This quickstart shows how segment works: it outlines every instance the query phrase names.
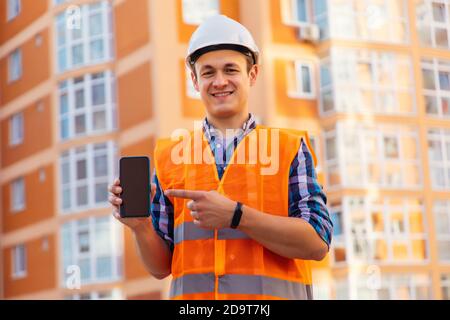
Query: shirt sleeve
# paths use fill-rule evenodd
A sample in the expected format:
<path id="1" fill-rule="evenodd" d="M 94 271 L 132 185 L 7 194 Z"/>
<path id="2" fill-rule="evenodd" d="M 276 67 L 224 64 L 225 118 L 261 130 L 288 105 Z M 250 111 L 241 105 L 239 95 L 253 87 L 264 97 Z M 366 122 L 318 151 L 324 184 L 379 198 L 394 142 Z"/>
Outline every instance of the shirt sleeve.
<path id="1" fill-rule="evenodd" d="M 311 224 L 318 234 L 328 246 L 328 250 L 332 241 L 333 226 L 328 209 L 326 205 L 327 199 L 322 187 L 318 182 L 315 170 L 312 156 L 307 146 L 302 139 L 297 155 L 291 163 L 289 179 L 289 216 L 301 218 Z"/>
<path id="2" fill-rule="evenodd" d="M 155 171 L 153 177 L 153 181 L 156 185 L 156 192 L 151 204 L 151 213 L 153 226 L 158 235 L 167 243 L 173 253 L 174 245 L 174 209 L 173 205 L 169 199 L 164 195 L 164 192 L 161 187 Z"/>

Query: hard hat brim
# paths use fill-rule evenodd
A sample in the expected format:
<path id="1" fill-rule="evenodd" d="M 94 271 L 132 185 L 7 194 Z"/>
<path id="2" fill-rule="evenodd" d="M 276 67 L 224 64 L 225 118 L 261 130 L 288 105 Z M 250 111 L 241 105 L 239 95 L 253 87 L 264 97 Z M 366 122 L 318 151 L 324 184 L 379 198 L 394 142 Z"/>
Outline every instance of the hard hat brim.
<path id="1" fill-rule="evenodd" d="M 232 44 L 216 44 L 201 48 L 193 52 L 187 59 L 188 64 L 192 67 L 199 58 L 201 56 L 207 53 L 212 51 L 223 50 L 230 50 L 237 51 L 253 59 L 253 64 L 257 64 L 257 60 L 258 58 L 256 53 L 251 50 L 247 47 L 242 45 Z"/>

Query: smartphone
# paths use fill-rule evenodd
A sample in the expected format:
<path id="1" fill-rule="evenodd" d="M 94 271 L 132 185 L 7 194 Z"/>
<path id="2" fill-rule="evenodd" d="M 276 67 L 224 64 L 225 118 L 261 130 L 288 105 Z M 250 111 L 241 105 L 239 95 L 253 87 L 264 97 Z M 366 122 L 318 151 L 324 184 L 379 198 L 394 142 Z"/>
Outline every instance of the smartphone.
<path id="1" fill-rule="evenodd" d="M 148 157 L 144 156 L 134 156 L 132 157 L 122 157 L 119 161 L 119 176 L 122 192 L 120 196 L 122 200 L 120 207 L 120 216 L 123 218 L 138 217 L 150 217 L 150 192 L 151 188 L 150 181 L 150 161 Z"/>

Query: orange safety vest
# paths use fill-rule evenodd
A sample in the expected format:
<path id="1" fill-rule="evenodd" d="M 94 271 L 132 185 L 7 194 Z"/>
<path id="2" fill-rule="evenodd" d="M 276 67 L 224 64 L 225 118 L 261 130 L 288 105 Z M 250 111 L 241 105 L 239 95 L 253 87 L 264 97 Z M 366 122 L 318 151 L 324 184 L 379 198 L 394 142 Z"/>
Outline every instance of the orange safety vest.
<path id="1" fill-rule="evenodd" d="M 193 219 L 186 205 L 188 200 L 177 198 L 170 198 L 174 207 L 174 250 L 172 260 L 172 280 L 170 292 L 170 299 L 312 299 L 312 281 L 309 261 L 285 258 L 267 249 L 241 231 L 232 228 L 210 230 L 199 228 L 193 223 Z M 299 149 L 302 137 L 309 148 L 309 140 L 306 132 L 287 129 L 267 128 L 259 125 L 240 142 L 228 164 L 221 180 L 219 180 L 214 158 L 208 143 L 201 130 L 190 132 L 181 149 L 180 142 L 167 139 L 158 140 L 155 152 L 155 168 L 162 190 L 173 189 L 200 190 L 207 191 L 214 190 L 233 200 L 266 213 L 281 216 L 288 216 L 288 183 L 290 166 Z M 270 152 L 272 146 L 276 146 L 270 155 L 274 160 L 278 154 L 278 171 L 263 175 L 261 170 L 268 168 L 267 159 L 258 155 L 260 151 Z M 314 152 L 310 149 L 315 162 Z M 180 163 L 180 154 L 184 161 Z"/>

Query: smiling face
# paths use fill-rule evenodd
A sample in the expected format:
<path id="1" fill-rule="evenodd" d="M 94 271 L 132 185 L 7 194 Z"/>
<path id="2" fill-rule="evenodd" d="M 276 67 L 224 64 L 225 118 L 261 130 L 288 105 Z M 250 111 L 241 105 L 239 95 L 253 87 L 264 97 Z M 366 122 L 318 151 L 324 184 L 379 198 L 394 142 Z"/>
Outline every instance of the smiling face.
<path id="1" fill-rule="evenodd" d="M 192 71 L 191 74 L 195 89 L 200 92 L 201 98 L 206 107 L 206 112 L 208 116 L 218 119 L 228 118 L 242 114 L 248 114 L 248 96 L 250 87 L 255 84 L 258 72 L 258 66 L 254 64 L 248 72 L 246 56 L 236 51 L 230 50 L 218 50 L 203 54 L 195 63 L 196 76 Z"/>

